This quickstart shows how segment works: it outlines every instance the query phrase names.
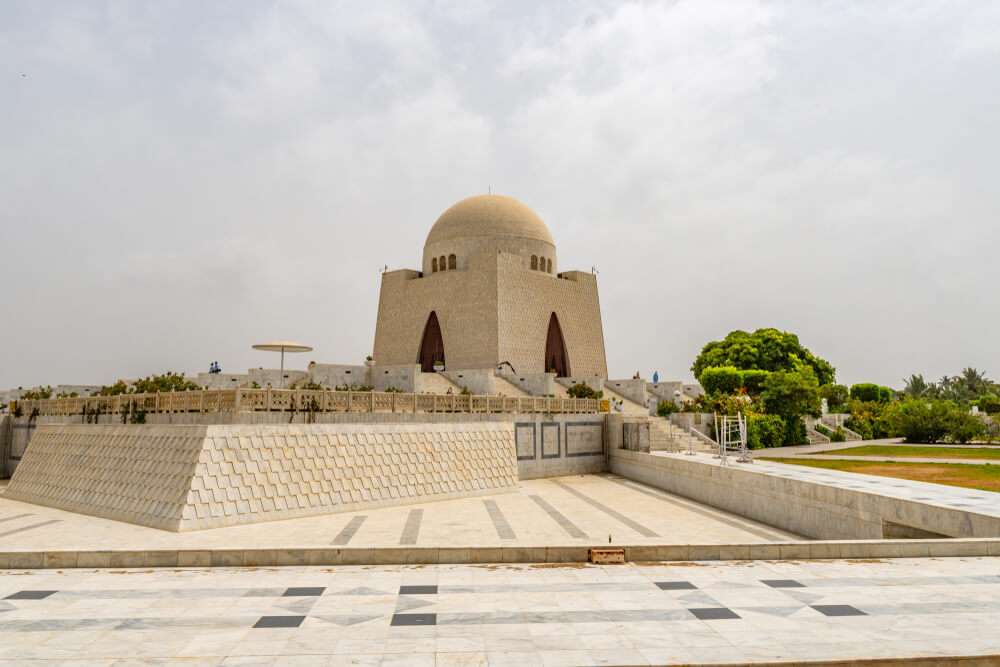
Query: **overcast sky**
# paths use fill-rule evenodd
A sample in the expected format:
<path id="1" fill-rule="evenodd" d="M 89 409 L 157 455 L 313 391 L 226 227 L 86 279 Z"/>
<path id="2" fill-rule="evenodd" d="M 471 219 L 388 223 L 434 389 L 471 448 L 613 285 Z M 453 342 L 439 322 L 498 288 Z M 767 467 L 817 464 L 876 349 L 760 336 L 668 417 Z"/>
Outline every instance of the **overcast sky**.
<path id="1" fill-rule="evenodd" d="M 1000 3 L 992 2 L 526 2 L 240 2 L 3 2 L 0 16 L 0 388 L 63 383 L 105 383 L 167 370 L 195 373 L 217 359 L 226 372 L 277 364 L 277 356 L 249 350 L 252 344 L 276 338 L 300 340 L 316 351 L 288 358 L 292 369 L 320 363 L 359 363 L 372 350 L 381 268 L 419 268 L 426 234 L 438 215 L 457 200 L 491 190 L 523 200 L 545 219 L 556 240 L 561 270 L 597 268 L 610 376 L 685 379 L 701 346 L 734 330 L 773 327 L 797 333 L 804 345 L 836 366 L 839 382 L 873 381 L 898 387 L 912 371 L 934 378 L 972 364 L 1000 380 L 998 281 L 1000 277 Z"/>

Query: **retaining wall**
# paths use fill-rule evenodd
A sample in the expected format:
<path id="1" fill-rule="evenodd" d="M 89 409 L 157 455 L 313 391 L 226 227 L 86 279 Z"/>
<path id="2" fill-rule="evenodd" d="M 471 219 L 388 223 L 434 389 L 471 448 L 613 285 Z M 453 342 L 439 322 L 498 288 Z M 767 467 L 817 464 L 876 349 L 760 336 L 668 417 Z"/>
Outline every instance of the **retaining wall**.
<path id="1" fill-rule="evenodd" d="M 827 540 L 846 539 L 881 539 L 885 537 L 1000 537 L 1000 518 L 847 488 L 785 478 L 754 471 L 745 467 L 722 466 L 679 456 L 661 456 L 612 448 L 609 452 L 609 471 L 681 496 L 804 536 Z"/>
<path id="2" fill-rule="evenodd" d="M 519 479 L 530 479 L 575 474 L 602 472 L 606 471 L 605 440 L 605 417 L 601 415 L 519 415 L 514 423 Z"/>
<path id="3" fill-rule="evenodd" d="M 5 498 L 174 531 L 202 529 L 513 490 L 517 483 L 517 466 L 512 422 L 459 424 L 215 425 L 40 425 L 5 494 Z"/>

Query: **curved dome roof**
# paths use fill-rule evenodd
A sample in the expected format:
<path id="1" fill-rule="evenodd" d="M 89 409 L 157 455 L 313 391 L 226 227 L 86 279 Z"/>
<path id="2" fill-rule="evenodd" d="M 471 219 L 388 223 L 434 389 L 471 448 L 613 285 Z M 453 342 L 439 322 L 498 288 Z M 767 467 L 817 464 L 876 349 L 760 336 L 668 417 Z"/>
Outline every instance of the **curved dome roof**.
<path id="1" fill-rule="evenodd" d="M 458 202 L 445 211 L 437 220 L 429 232 L 425 244 L 425 249 L 435 243 L 462 238 L 477 237 L 516 237 L 534 239 L 554 246 L 553 238 L 548 228 L 539 216 L 530 208 L 518 200 L 500 195 L 487 194 L 470 197 Z"/>

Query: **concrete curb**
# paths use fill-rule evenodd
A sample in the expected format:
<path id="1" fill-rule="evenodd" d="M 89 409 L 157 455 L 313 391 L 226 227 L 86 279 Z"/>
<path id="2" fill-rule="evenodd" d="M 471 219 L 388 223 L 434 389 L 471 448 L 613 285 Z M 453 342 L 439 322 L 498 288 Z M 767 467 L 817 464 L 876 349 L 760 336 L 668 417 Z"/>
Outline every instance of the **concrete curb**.
<path id="1" fill-rule="evenodd" d="M 607 544 L 591 545 L 454 547 L 345 547 L 313 546 L 268 548 L 206 549 L 16 550 L 0 552 L 0 569 L 136 568 L 169 567 L 238 567 L 434 564 L 573 563 L 587 563 L 589 549 L 609 548 Z M 1000 556 L 1000 538 L 967 538 L 960 539 L 858 540 L 715 544 L 711 545 L 612 545 L 625 550 L 626 561 L 709 561 L 969 557 Z"/>

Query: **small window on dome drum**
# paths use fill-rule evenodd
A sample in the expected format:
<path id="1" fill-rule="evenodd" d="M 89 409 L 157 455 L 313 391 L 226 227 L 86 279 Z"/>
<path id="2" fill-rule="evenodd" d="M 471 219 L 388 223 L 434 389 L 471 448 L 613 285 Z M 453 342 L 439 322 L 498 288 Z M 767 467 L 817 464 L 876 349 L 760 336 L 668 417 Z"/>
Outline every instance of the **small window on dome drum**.
<path id="1" fill-rule="evenodd" d="M 539 262 L 539 270 L 543 272 L 545 271 L 546 263 L 546 258 L 544 257 L 540 257 Z"/>
<path id="2" fill-rule="evenodd" d="M 457 268 L 457 259 L 455 254 L 451 254 L 448 258 L 448 269 L 453 270 Z"/>
<path id="3" fill-rule="evenodd" d="M 551 258 L 547 260 L 546 268 L 546 272 L 550 274 L 552 273 L 552 265 Z"/>
<path id="4" fill-rule="evenodd" d="M 442 271 L 446 269 L 446 257 L 444 256 L 440 256 L 439 261 L 439 267 Z"/>
<path id="5" fill-rule="evenodd" d="M 531 270 L 537 270 L 538 268 L 538 257 L 532 254 L 530 262 L 530 266 Z"/>
<path id="6" fill-rule="evenodd" d="M 432 258 L 432 272 L 437 272 L 438 270 L 438 260 L 435 256 L 435 258 Z"/>

